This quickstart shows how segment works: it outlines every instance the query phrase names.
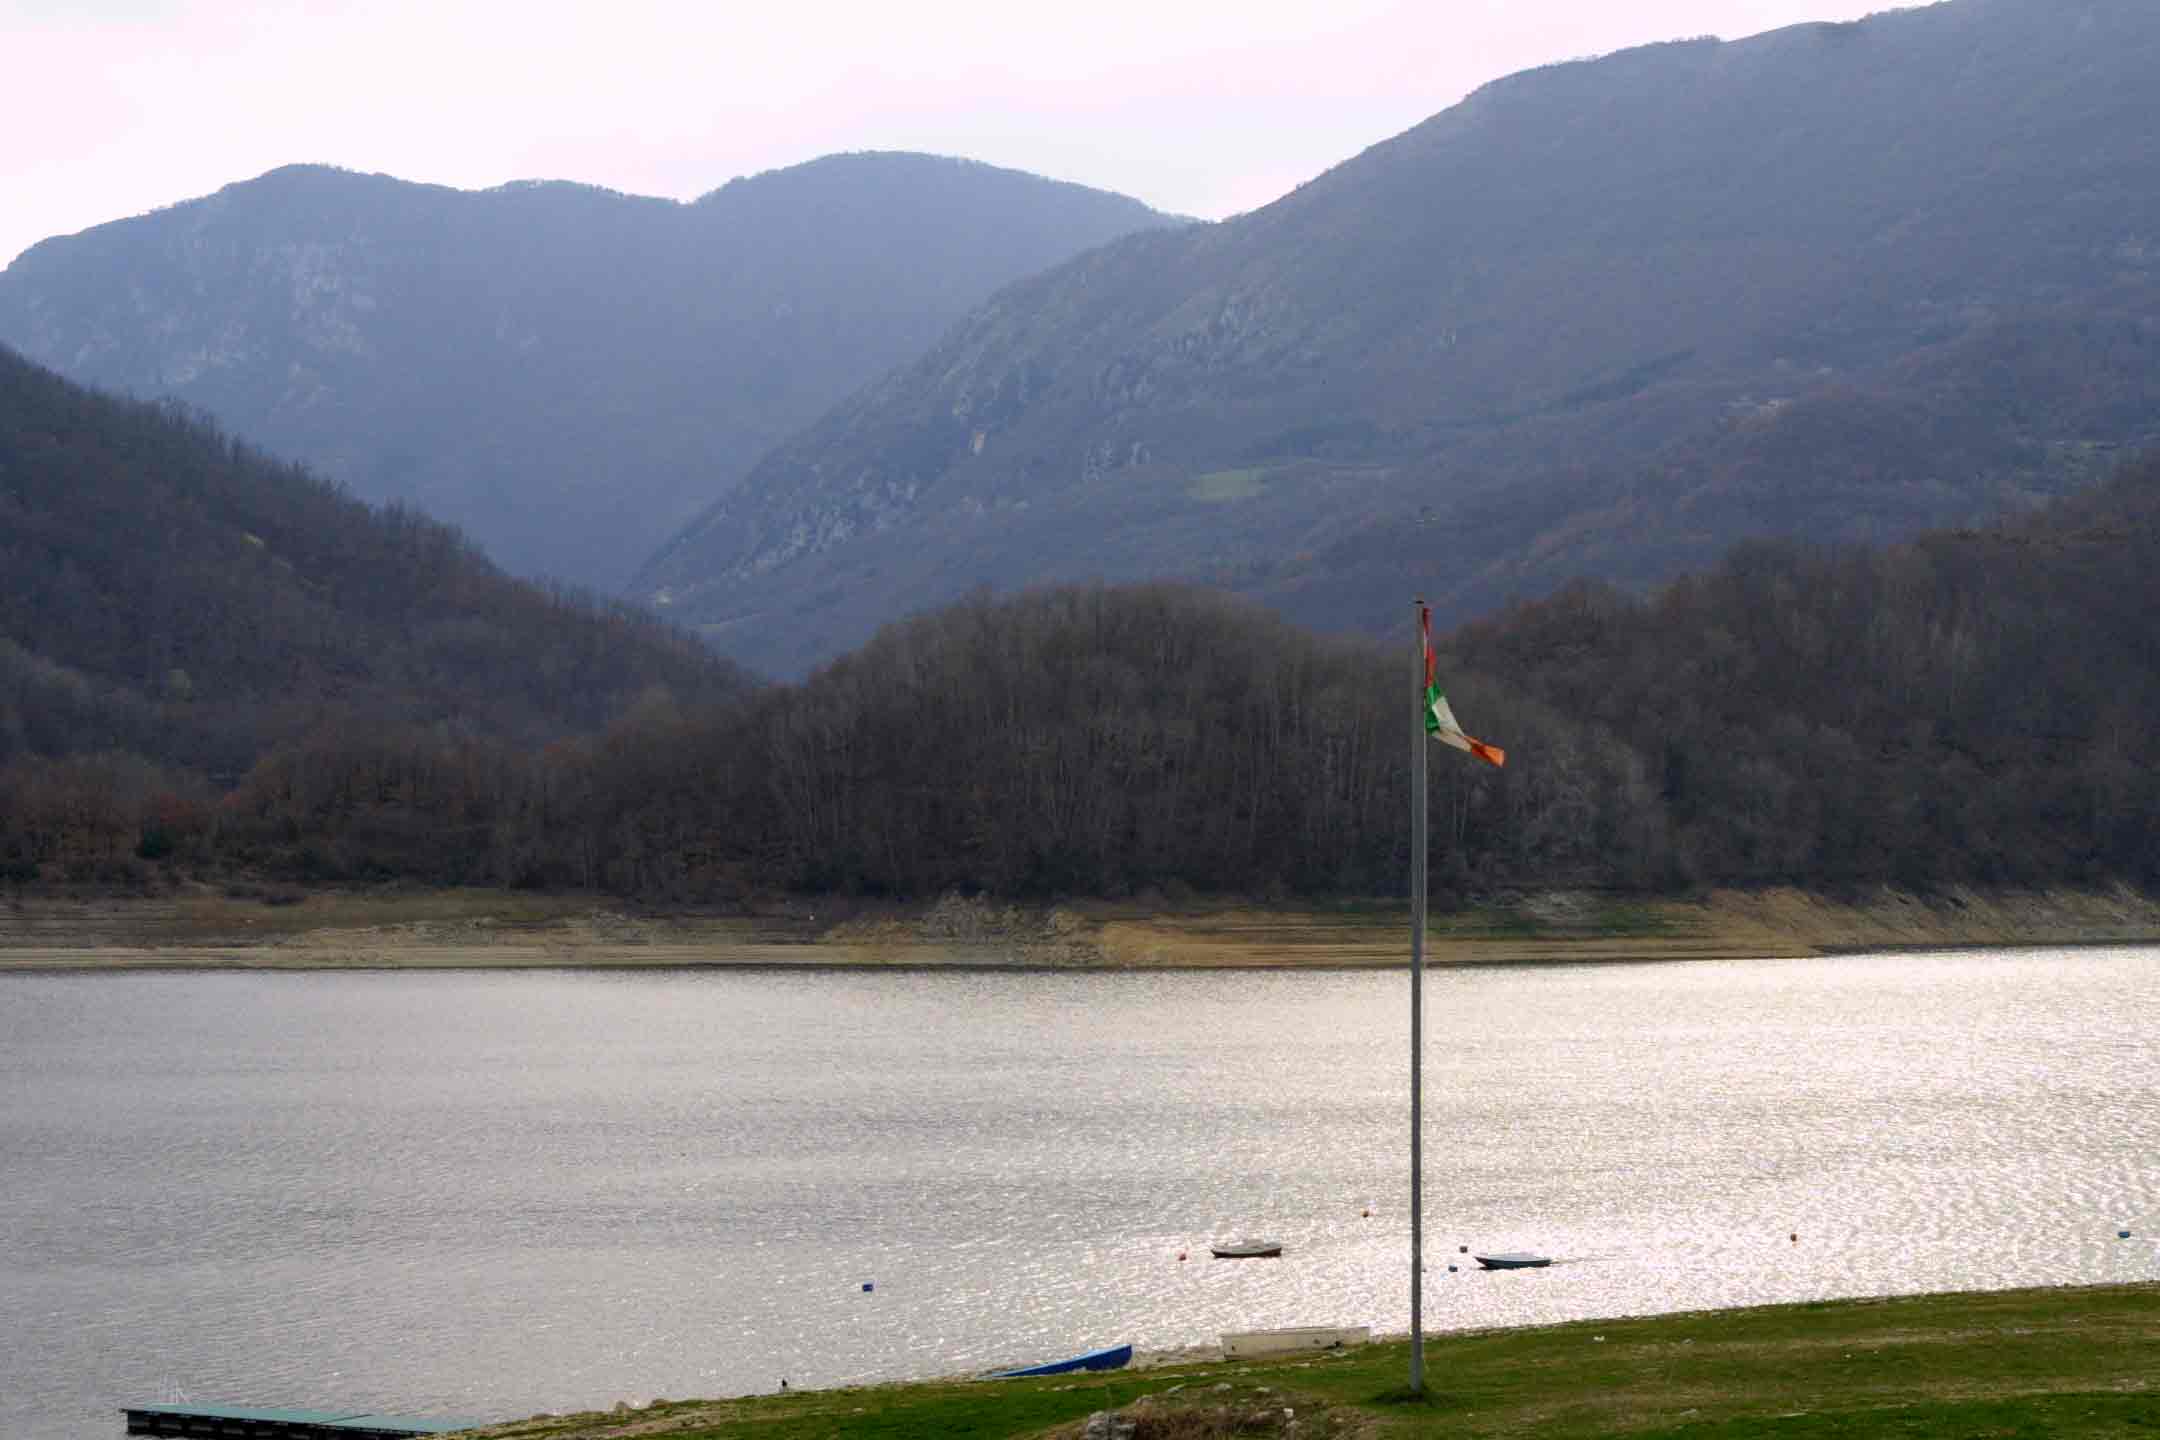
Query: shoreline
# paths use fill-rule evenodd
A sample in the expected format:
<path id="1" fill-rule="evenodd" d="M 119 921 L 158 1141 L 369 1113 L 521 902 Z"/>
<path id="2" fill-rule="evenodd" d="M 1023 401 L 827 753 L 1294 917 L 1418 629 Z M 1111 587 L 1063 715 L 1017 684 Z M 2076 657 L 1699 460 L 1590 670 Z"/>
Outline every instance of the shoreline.
<path id="1" fill-rule="evenodd" d="M 1423 1335 L 1428 1346 L 1509 1336 L 1526 1336 L 1625 1324 L 1718 1323 L 1814 1308 L 1882 1308 L 1945 1301 L 2014 1301 L 2023 1297 L 2073 1298 L 2081 1294 L 2160 1293 L 2160 1277 L 2125 1280 L 2075 1281 L 2045 1285 L 2019 1284 L 1998 1288 L 1872 1292 L 1794 1300 L 1748 1302 L 1737 1305 L 1620 1312 L 1513 1324 L 1483 1324 L 1455 1328 L 1427 1326 Z M 807 1394 L 971 1383 L 1007 1378 L 1057 1378 L 1066 1380 L 1194 1367 L 1287 1368 L 1352 1352 L 1408 1346 L 1410 1331 L 1370 1332 L 1365 1340 L 1352 1345 L 1251 1356 L 1229 1356 L 1220 1339 L 1154 1349 L 1135 1348 L 1129 1364 L 1114 1372 L 1067 1372 L 1055 1377 L 1012 1377 L 985 1370 L 912 1375 L 785 1392 Z M 709 1403 L 769 1398 L 784 1392 L 750 1390 L 739 1395 L 703 1397 Z M 521 1420 L 497 1422 L 495 1429 L 528 1422 Z"/>
<path id="2" fill-rule="evenodd" d="M 1699 1425 L 1712 1434 L 1753 1434 L 1798 1419 L 1808 1433 L 1941 1435 L 2000 1434 L 2124 1435 L 2144 1432 L 2156 1410 L 2148 1357 L 2160 1324 L 2160 1281 L 2136 1281 L 1871 1296 L 1688 1310 L 1425 1333 L 1427 1356 L 1443 1377 L 1428 1400 L 1413 1401 L 1401 1389 L 1408 1334 L 1376 1335 L 1360 1346 L 1229 1360 L 1215 1346 L 1137 1354 L 1129 1368 L 983 1383 L 978 1375 L 945 1375 L 723 1397 L 623 1400 L 606 1409 L 505 1419 L 471 1433 L 475 1440 L 619 1440 L 649 1435 L 749 1436 L 775 1429 L 832 1435 L 933 1433 L 1081 1438 L 1105 1434 L 1377 1436 L 1445 1431 L 1475 1440 L 1672 1433 Z"/>
<path id="3" fill-rule="evenodd" d="M 1221 902 L 1078 902 L 1025 906 L 951 894 L 929 904 L 847 910 L 843 901 L 794 899 L 753 915 L 618 912 L 603 898 L 467 891 L 238 897 L 202 889 L 151 899 L 0 895 L 0 971 L 675 968 L 981 969 L 986 970 L 1407 969 L 1410 911 L 1402 901 L 1323 907 Z M 2160 900 L 2126 888 L 2097 891 L 1948 891 L 1925 897 L 1885 889 L 1847 900 L 1777 887 L 1676 898 L 1552 891 L 1503 896 L 1429 918 L 1426 957 L 1431 966 L 1547 965 L 1795 958 L 1903 951 L 2160 943 Z"/>

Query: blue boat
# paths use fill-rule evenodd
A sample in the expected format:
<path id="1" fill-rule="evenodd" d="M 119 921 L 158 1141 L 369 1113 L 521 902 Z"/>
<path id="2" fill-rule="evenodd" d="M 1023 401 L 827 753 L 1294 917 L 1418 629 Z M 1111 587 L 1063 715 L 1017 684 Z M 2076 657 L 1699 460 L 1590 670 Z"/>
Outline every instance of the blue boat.
<path id="1" fill-rule="evenodd" d="M 1122 1368 L 1130 1362 L 1134 1349 L 1130 1343 L 1091 1352 L 1068 1359 L 1036 1366 L 995 1372 L 988 1378 L 1011 1378 L 1053 1375 L 1081 1371 L 1104 1371 Z"/>

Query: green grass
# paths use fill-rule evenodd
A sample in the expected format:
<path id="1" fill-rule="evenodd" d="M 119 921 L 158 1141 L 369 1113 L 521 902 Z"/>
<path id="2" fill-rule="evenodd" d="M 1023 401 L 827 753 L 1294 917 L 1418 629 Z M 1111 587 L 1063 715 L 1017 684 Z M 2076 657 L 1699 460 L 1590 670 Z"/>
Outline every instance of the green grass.
<path id="1" fill-rule="evenodd" d="M 757 1436 L 761 1440 L 807 1440 L 813 1437 L 845 1436 L 873 1440 L 928 1436 L 975 1440 L 1030 1434 L 1098 1410 L 1124 1406 L 1153 1390 L 1166 1388 L 1160 1372 L 1128 1372 L 1110 1376 L 1063 1377 L 1023 1382 L 935 1382 L 791 1393 L 732 1401 L 665 1403 L 622 1415 L 587 1415 L 532 1421 L 490 1432 L 537 1440 L 616 1436 L 658 1421 L 681 1420 L 689 1427 L 658 1432 L 676 1438 Z"/>
<path id="2" fill-rule="evenodd" d="M 1480 905 L 1448 914 L 1428 916 L 1428 933 L 1438 937 L 1469 939 L 1487 938 L 1503 940 L 1534 939 L 1545 933 L 1548 926 L 1537 916 L 1517 905 Z"/>
<path id="3" fill-rule="evenodd" d="M 1266 484 L 1266 471 L 1256 468 L 1218 470 L 1201 475 L 1190 483 L 1187 494 L 1190 498 L 1204 502 L 1227 502 L 1248 499 L 1260 494 Z"/>
<path id="4" fill-rule="evenodd" d="M 836 1437 L 1022 1437 L 1071 1432 L 1092 1411 L 1118 1408 L 1140 1422 L 1135 1440 L 1198 1440 L 1286 1433 L 1279 1412 L 1294 1409 L 1299 1440 L 1442 1436 L 1502 1440 L 1772 1436 L 1780 1440 L 1872 1436 L 1935 1440 L 1969 1437 L 2160 1437 L 2160 1284 L 1808 1304 L 1428 1337 L 1426 1395 L 1406 1395 L 1408 1343 L 1399 1341 L 1313 1358 L 996 1382 L 938 1382 L 659 1405 L 634 1413 L 537 1419 L 489 1432 L 526 1440 L 597 1440 L 636 1433 L 694 1440 Z"/>
<path id="5" fill-rule="evenodd" d="M 1593 923 L 1594 929 L 1601 934 L 1626 937 L 1659 936 L 1677 933 L 1681 930 L 1671 907 L 1633 901 L 1604 900 L 1598 905 Z"/>

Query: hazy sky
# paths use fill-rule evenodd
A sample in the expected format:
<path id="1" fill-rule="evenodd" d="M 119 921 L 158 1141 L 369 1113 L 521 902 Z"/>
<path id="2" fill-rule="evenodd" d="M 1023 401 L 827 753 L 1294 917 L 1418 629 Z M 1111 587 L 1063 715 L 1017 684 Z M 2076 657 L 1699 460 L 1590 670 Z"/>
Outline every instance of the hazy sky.
<path id="1" fill-rule="evenodd" d="M 1020 0 L 427 0 L 0 0 L 0 263 L 39 239 L 159 207 L 290 162 L 321 162 L 474 189 L 520 178 L 563 178 L 689 199 L 736 177 L 847 149 L 906 149 L 960 155 L 1126 192 L 1164 209 L 1212 218 L 1258 207 L 1335 163 L 1453 103 L 1481 82 L 1530 66 L 1683 35 L 1741 36 L 1806 19 L 1847 19 L 1890 7 L 1890 0 L 1102 0 L 1063 5 Z"/>

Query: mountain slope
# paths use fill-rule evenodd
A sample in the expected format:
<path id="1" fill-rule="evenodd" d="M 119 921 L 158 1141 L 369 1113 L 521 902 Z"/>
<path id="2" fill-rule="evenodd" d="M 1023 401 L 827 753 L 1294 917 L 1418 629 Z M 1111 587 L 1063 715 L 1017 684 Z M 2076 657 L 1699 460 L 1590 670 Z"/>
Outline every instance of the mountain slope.
<path id="1" fill-rule="evenodd" d="M 78 380 L 149 397 L 172 396 L 376 501 L 403 500 L 466 530 L 508 569 L 609 587 L 773 444 L 860 384 L 924 349 L 949 323 L 1002 284 L 1164 218 L 1127 198 L 969 162 L 906 154 L 853 154 L 735 181 L 688 206 L 568 184 L 517 184 L 476 194 L 317 167 L 288 167 L 195 201 L 34 246 L 0 275 L 0 340 Z"/>
<path id="2" fill-rule="evenodd" d="M 277 745 L 340 727 L 376 736 L 406 728 L 441 737 L 537 744 L 597 729 L 660 689 L 686 701 L 739 694 L 750 682 L 695 640 L 633 609 L 600 604 L 505 577 L 455 531 L 408 511 L 371 509 L 303 470 L 270 460 L 165 406 L 115 399 L 75 385 L 0 347 L 0 764 L 114 750 L 213 776 L 236 776 Z"/>
<path id="3" fill-rule="evenodd" d="M 1505 79 L 1254 214 L 1215 226 L 1136 236 L 1008 288 L 957 326 L 923 359 L 860 392 L 781 448 L 652 559 L 634 584 L 754 665 L 796 671 L 857 641 L 883 616 L 933 605 L 978 583 L 1171 575 L 1207 578 L 1271 599 L 1301 620 L 1370 627 L 1422 587 L 1455 616 L 1548 588 L 1580 570 L 1644 581 L 1711 558 L 1733 536 L 1767 531 L 1878 540 L 2031 502 L 2084 482 L 2105 450 L 2160 431 L 2160 90 L 2160 11 L 2134 0 L 1957 0 L 1860 22 L 1652 47 Z M 1918 450 L 1938 469 L 1899 469 Z"/>

